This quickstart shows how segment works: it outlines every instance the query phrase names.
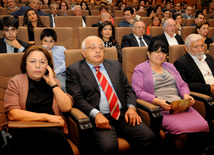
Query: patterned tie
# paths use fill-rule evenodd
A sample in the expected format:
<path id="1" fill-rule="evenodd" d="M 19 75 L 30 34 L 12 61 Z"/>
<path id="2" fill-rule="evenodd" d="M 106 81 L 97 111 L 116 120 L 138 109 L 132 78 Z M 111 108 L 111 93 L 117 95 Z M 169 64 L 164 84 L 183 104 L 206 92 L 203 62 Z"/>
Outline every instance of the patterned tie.
<path id="1" fill-rule="evenodd" d="M 105 93 L 106 96 L 109 103 L 110 110 L 110 114 L 114 119 L 118 120 L 118 119 L 120 115 L 119 102 L 117 97 L 115 93 L 105 77 L 99 70 L 100 68 L 100 66 L 95 66 L 97 67 L 93 67 L 96 69 L 96 73 L 98 80 L 99 81 L 102 88 Z"/>
<path id="2" fill-rule="evenodd" d="M 140 46 L 143 47 L 145 46 L 144 42 L 142 41 L 142 37 L 139 37 L 140 42 Z"/>

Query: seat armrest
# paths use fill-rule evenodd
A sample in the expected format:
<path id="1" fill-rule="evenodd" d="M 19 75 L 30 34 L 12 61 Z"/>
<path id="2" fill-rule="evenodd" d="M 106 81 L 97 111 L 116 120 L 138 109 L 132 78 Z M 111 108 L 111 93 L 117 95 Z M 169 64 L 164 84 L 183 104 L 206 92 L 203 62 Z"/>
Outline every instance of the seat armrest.
<path id="1" fill-rule="evenodd" d="M 141 116 L 143 120 L 147 125 L 148 126 L 152 129 L 155 134 L 159 134 L 160 132 L 160 128 L 161 130 L 163 116 L 160 111 L 160 107 L 158 106 L 156 106 L 150 103 L 140 99 L 137 99 L 138 107 L 138 112 L 140 116 Z"/>

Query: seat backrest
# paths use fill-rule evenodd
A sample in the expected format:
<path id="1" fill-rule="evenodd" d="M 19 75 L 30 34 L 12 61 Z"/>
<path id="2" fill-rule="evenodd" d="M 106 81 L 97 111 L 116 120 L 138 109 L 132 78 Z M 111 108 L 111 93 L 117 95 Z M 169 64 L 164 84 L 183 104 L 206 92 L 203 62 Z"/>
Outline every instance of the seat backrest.
<path id="1" fill-rule="evenodd" d="M 149 17 L 141 17 L 140 19 L 145 23 L 146 27 L 148 27 L 150 23 L 151 18 Z"/>
<path id="2" fill-rule="evenodd" d="M 116 17 L 123 17 L 123 10 L 114 10 L 113 12 L 113 16 Z"/>
<path id="3" fill-rule="evenodd" d="M 93 16 L 97 16 L 101 14 L 100 13 L 99 10 L 90 10 L 91 12 L 92 17 Z"/>
<path id="4" fill-rule="evenodd" d="M 58 27 L 72 27 L 73 29 L 73 36 L 72 34 L 73 40 L 73 48 L 78 48 L 78 27 L 82 27 L 82 17 L 80 16 L 58 16 L 56 17 L 55 18 L 55 26 Z"/>
<path id="5" fill-rule="evenodd" d="M 98 36 L 98 27 L 79 27 L 78 30 L 78 40 L 79 38 L 78 42 L 79 44 L 78 48 L 81 49 L 82 42 L 86 37 L 91 36 Z"/>
<path id="6" fill-rule="evenodd" d="M 9 12 L 6 8 L 0 8 L 0 15 L 5 15 L 3 16 L 8 15 L 10 14 L 10 10 Z"/>
<path id="7" fill-rule="evenodd" d="M 87 10 L 82 10 L 82 16 L 89 16 L 89 11 Z"/>
<path id="8" fill-rule="evenodd" d="M 185 45 L 171 45 L 173 46 L 169 46 L 169 61 L 170 63 L 174 63 L 178 58 L 185 54 L 186 54 Z M 204 53 L 207 54 L 207 46 L 205 43 Z"/>
<path id="9" fill-rule="evenodd" d="M 133 33 L 132 32 L 132 28 L 130 27 L 116 27 L 115 30 L 115 37 L 117 38 L 115 38 L 120 46 L 121 46 L 122 39 L 124 35 L 129 34 Z"/>
<path id="10" fill-rule="evenodd" d="M 86 18 L 86 26 L 89 27 L 90 27 L 94 24 L 98 23 L 100 20 L 100 16 L 85 16 Z"/>
<path id="11" fill-rule="evenodd" d="M 28 38 L 28 32 L 27 27 L 21 26 L 19 26 L 19 32 L 17 36 L 17 39 L 21 40 L 27 43 L 28 43 L 29 39 Z M 4 37 L 2 33 L 0 33 L 0 38 Z"/>
<path id="12" fill-rule="evenodd" d="M 73 15 L 73 10 L 67 10 L 67 16 L 73 16 L 74 14 Z M 58 15 L 64 16 L 64 12 L 61 10 L 59 10 Z"/>
<path id="13" fill-rule="evenodd" d="M 147 11 L 137 11 L 137 15 L 140 15 L 142 17 L 147 17 Z"/>
<path id="14" fill-rule="evenodd" d="M 148 47 L 127 47 L 122 49 L 122 56 L 123 58 L 122 67 L 128 79 L 130 86 L 131 84 L 131 79 L 134 72 L 134 70 L 136 66 L 137 65 L 141 63 L 142 63 L 147 60 L 147 53 Z"/>
<path id="15" fill-rule="evenodd" d="M 50 23 L 49 16 L 40 16 L 41 21 L 46 27 L 50 27 Z M 24 16 L 18 16 L 19 21 L 19 25 L 22 26 L 23 26 L 23 22 Z"/>
<path id="16" fill-rule="evenodd" d="M 214 58 L 214 43 L 211 43 L 209 46 L 209 55 L 212 56 L 213 60 Z"/>
<path id="17" fill-rule="evenodd" d="M 154 36 L 153 37 L 158 35 L 163 34 L 163 31 L 164 33 L 163 27 L 155 26 L 151 26 L 150 29 L 150 35 Z"/>
<path id="18" fill-rule="evenodd" d="M 2 64 L 0 66 L 0 124 L 4 123 L 6 120 L 6 116 L 4 112 L 4 95 L 7 88 L 7 84 L 10 78 L 11 78 L 17 74 L 20 74 L 21 72 L 20 67 L 21 59 L 24 53 L 3 53 L 1 54 L 0 55 L 0 61 Z"/>
<path id="19" fill-rule="evenodd" d="M 185 26 L 181 27 L 181 36 L 183 40 L 184 42 L 186 38 L 186 37 L 191 34 L 194 33 L 195 33 L 195 27 L 193 26 Z"/>
<path id="20" fill-rule="evenodd" d="M 70 27 L 56 27 L 51 29 L 55 30 L 57 35 L 57 39 L 56 46 L 63 46 L 67 49 L 73 49 L 74 45 L 73 44 L 73 29 Z M 34 28 L 34 32 L 35 42 L 36 45 L 41 45 L 41 41 L 40 38 L 41 32 L 46 28 Z"/>
<path id="21" fill-rule="evenodd" d="M 207 20 L 208 22 L 210 27 L 214 27 L 214 19 L 209 19 Z"/>
<path id="22" fill-rule="evenodd" d="M 64 52 L 65 56 L 66 69 L 69 65 L 70 65 L 83 59 L 83 56 L 81 54 L 81 49 L 74 49 L 72 50 L 67 50 Z M 105 59 L 118 60 L 117 51 L 117 49 L 112 47 L 110 48 L 105 48 Z"/>
<path id="23" fill-rule="evenodd" d="M 117 27 L 118 27 L 119 23 L 124 20 L 124 17 L 114 17 L 114 26 Z"/>
<path id="24" fill-rule="evenodd" d="M 41 9 L 41 12 L 42 10 L 45 14 L 49 15 L 47 14 L 50 14 L 50 10 L 48 9 Z"/>
<path id="25" fill-rule="evenodd" d="M 195 19 L 185 19 L 184 21 L 184 25 L 187 26 L 189 26 L 195 23 Z"/>

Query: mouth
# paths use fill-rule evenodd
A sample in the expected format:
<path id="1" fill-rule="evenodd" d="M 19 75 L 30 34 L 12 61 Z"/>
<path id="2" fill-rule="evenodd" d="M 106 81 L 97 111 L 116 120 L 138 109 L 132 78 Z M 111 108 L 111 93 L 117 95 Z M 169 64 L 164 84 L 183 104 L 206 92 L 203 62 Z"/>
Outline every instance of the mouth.
<path id="1" fill-rule="evenodd" d="M 41 71 L 34 71 L 34 73 L 41 73 Z"/>

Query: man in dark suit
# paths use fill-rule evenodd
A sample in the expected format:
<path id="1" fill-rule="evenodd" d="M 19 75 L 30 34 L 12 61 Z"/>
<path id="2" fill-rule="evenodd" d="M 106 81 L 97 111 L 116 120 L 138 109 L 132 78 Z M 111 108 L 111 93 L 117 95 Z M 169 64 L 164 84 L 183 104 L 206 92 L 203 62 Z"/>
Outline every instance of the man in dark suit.
<path id="1" fill-rule="evenodd" d="M 171 18 L 170 18 L 166 20 L 165 21 L 163 26 L 164 32 L 165 33 L 155 36 L 155 38 L 153 39 L 157 40 L 161 40 L 165 42 L 168 46 L 182 44 L 184 44 L 183 40 L 180 35 L 176 34 L 175 35 L 175 30 L 176 22 Z"/>
<path id="2" fill-rule="evenodd" d="M 37 11 L 37 13 L 41 16 L 46 16 L 46 14 L 40 10 L 41 8 L 41 1 L 39 0 L 31 0 L 31 2 L 29 6 L 21 6 L 21 7 L 20 9 L 15 11 L 10 14 L 11 15 L 15 17 L 13 18 L 18 18 L 18 16 L 23 16 L 26 11 L 31 8 L 32 8 Z"/>
<path id="3" fill-rule="evenodd" d="M 99 22 L 92 25 L 92 27 L 99 27 L 101 23 L 105 22 L 103 21 L 107 21 L 111 22 L 111 15 L 108 13 L 102 13 L 100 16 L 100 21 Z"/>
<path id="4" fill-rule="evenodd" d="M 181 2 L 177 2 L 175 6 L 175 9 L 173 10 L 172 11 L 173 16 L 175 13 L 180 13 L 181 14 L 186 12 L 183 10 L 181 10 Z"/>
<path id="5" fill-rule="evenodd" d="M 60 15 L 57 15 L 59 11 L 59 5 L 55 3 L 51 3 L 53 4 L 50 4 L 50 14 L 48 14 L 50 22 L 50 27 L 55 27 L 55 22 L 54 17 L 58 16 Z"/>
<path id="6" fill-rule="evenodd" d="M 82 24 L 82 27 L 86 27 L 86 20 L 84 15 L 83 17 L 82 14 L 81 6 L 79 5 L 75 5 L 74 7 L 73 14 L 74 12 L 74 16 L 78 16 L 82 16 Z"/>
<path id="7" fill-rule="evenodd" d="M 142 122 L 141 117 L 137 114 L 136 107 L 137 106 L 135 94 L 130 85 L 123 71 L 119 62 L 114 60 L 104 60 L 104 45 L 102 40 L 96 36 L 89 36 L 82 42 L 82 54 L 85 60 L 82 60 L 69 66 L 66 72 L 66 91 L 73 96 L 74 102 L 74 106 L 82 111 L 91 118 L 93 126 L 92 130 L 95 150 L 95 154 L 106 155 L 114 155 L 119 154 L 118 149 L 118 143 L 117 136 L 120 135 L 129 142 L 136 152 L 138 154 L 144 154 L 146 155 L 151 153 L 151 145 L 155 136 L 153 132 Z M 112 100 L 117 99 L 115 103 L 114 108 L 110 110 Z M 108 81 L 104 83 L 107 89 L 103 89 L 102 81 Z M 108 98 L 108 92 L 113 96 L 112 99 Z M 117 110 L 117 117 L 113 116 Z M 97 74 L 102 74 L 100 79 Z M 96 71 L 95 67 L 101 68 Z"/>
<path id="8" fill-rule="evenodd" d="M 128 47 L 133 47 L 137 46 L 135 47 L 147 46 L 153 41 L 153 37 L 149 35 L 145 35 L 145 31 L 146 27 L 144 22 L 140 20 L 136 21 L 134 21 L 133 24 L 132 28 L 133 34 L 128 34 L 123 36 L 121 46 L 121 48 Z"/>
<path id="9" fill-rule="evenodd" d="M 2 33 L 4 36 L 4 38 L 0 38 L 0 53 L 19 53 L 24 52 L 27 47 L 29 46 L 28 43 L 26 43 L 20 40 L 16 39 L 17 38 L 18 30 L 18 20 L 12 17 L 2 17 L 4 18 L 0 19 L 0 29 Z"/>
<path id="10" fill-rule="evenodd" d="M 187 19 L 192 19 L 196 17 L 194 16 L 192 10 L 192 6 L 187 6 L 185 10 L 185 13 L 181 14 L 182 18 Z"/>
<path id="11" fill-rule="evenodd" d="M 185 48 L 187 52 L 187 53 L 179 58 L 174 62 L 174 64 L 176 68 L 179 72 L 182 78 L 188 85 L 191 91 L 202 93 L 204 94 L 213 96 L 214 94 L 214 59 L 208 54 L 204 55 L 204 41 L 203 37 L 197 34 L 191 34 L 186 38 L 185 43 Z"/>

